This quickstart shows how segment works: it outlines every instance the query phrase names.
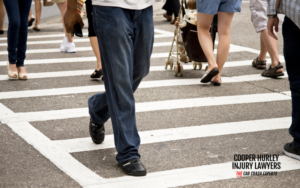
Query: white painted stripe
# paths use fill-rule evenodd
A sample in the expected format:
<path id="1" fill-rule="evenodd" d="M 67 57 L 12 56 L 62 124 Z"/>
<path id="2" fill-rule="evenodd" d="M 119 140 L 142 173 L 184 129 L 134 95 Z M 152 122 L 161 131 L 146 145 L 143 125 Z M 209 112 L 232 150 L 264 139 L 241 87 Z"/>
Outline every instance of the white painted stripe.
<path id="1" fill-rule="evenodd" d="M 152 187 L 158 188 L 175 187 L 216 181 L 231 179 L 236 179 L 236 171 L 232 169 L 232 162 L 218 164 L 206 165 L 195 167 L 186 168 L 164 171 L 159 172 L 149 173 L 144 177 L 139 177 L 139 178 L 127 176 L 107 179 L 103 182 L 85 188 L 94 188 L 98 187 L 105 188 L 114 188 L 118 187 L 127 188 L 154 188 Z M 277 161 L 281 163 L 281 169 L 267 171 L 274 171 L 281 172 L 295 170 L 300 170 L 300 161 L 290 158 L 286 156 L 279 156 L 279 161 Z"/>
<path id="2" fill-rule="evenodd" d="M 39 53 L 56 53 L 60 52 L 60 49 L 58 48 L 52 48 L 48 49 L 38 49 L 28 50 L 27 49 L 26 54 Z M 171 46 L 171 42 L 164 42 L 160 43 L 154 43 L 154 47 L 169 46 Z M 76 52 L 83 51 L 92 51 L 92 47 L 76 47 Z M 238 52 L 245 51 L 241 48 L 239 48 L 233 47 L 235 48 L 230 48 L 230 51 L 228 52 Z M 155 56 L 157 54 L 165 54 L 162 56 L 158 56 L 161 57 L 168 57 L 169 53 L 153 53 L 152 56 Z M 9 53 L 6 51 L 0 51 L 0 55 L 6 55 Z M 215 55 L 217 52 L 216 48 L 214 51 Z"/>
<path id="3" fill-rule="evenodd" d="M 174 36 L 174 32 L 171 32 L 163 30 L 157 29 L 155 27 L 154 32 L 156 33 L 163 34 L 170 35 Z"/>
<path id="4" fill-rule="evenodd" d="M 31 45 L 35 44 L 33 45 L 40 44 L 61 44 L 62 42 L 62 40 L 50 40 L 48 41 L 31 41 L 27 42 L 27 45 Z M 154 47 L 161 46 L 171 46 L 171 42 L 163 42 L 159 43 L 154 43 Z M 74 39 L 74 43 L 76 44 L 77 43 L 85 42 L 89 42 L 89 39 L 85 38 L 83 39 Z M 7 46 L 7 43 L 0 43 L 0 46 Z"/>
<path id="5" fill-rule="evenodd" d="M 102 181 L 105 180 L 86 167 L 81 163 L 70 155 L 69 153 L 65 152 L 54 144 L 51 140 L 27 122 L 23 122 L 21 123 L 11 123 L 7 124 L 11 129 L 27 142 L 30 144 L 59 168 L 61 170 L 72 178 L 82 186 L 84 187 L 92 184 L 104 182 Z M 7 108 L 2 104 L 0 102 L 0 117 L 3 115 L 10 115 L 14 116 L 15 115 L 11 110 Z"/>
<path id="6" fill-rule="evenodd" d="M 283 118 L 268 119 L 247 121 L 215 124 L 187 127 L 174 128 L 139 132 L 141 139 L 141 144 L 149 144 L 154 143 L 188 139 L 207 137 L 228 135 L 231 134 L 237 134 L 255 132 L 289 128 L 291 124 L 291 117 L 287 117 Z M 54 141 L 57 145 L 66 151 L 71 153 L 95 150 L 114 148 L 114 135 L 106 135 L 105 140 L 101 145 L 97 145 L 92 142 L 90 137 L 84 138 L 78 138 L 66 140 L 58 140 Z"/>
<path id="7" fill-rule="evenodd" d="M 50 96 L 60 95 L 75 94 L 84 93 L 97 92 L 101 92 L 105 91 L 104 85 L 98 85 L 96 86 L 82 86 L 76 87 L 56 88 L 50 89 L 32 90 L 18 91 L 0 92 L 0 99 L 21 98 L 33 97 Z M 145 88 L 166 87 L 176 86 L 191 85 L 195 85 L 204 84 L 199 82 L 199 79 L 175 79 L 171 80 L 166 80 L 148 81 L 144 81 L 139 85 L 139 89 Z M 259 74 L 252 75 L 248 75 L 232 77 L 222 77 L 222 83 L 233 83 L 237 82 L 258 81 L 270 79 L 270 78 L 263 77 Z M 290 92 L 286 93 L 283 93 L 290 96 Z M 29 74 L 30 80 L 33 77 Z M 287 75 L 283 76 L 287 78 Z M 43 73 L 38 73 L 41 74 Z M 39 75 L 34 75 L 37 76 Z"/>
<path id="8" fill-rule="evenodd" d="M 47 78 L 60 77 L 65 77 L 80 76 L 84 76 L 92 74 L 92 73 L 94 70 L 95 69 L 91 69 L 89 70 L 85 70 L 67 71 L 50 72 L 34 73 L 28 73 L 28 77 L 31 79 Z M 250 79 L 256 80 L 260 80 L 269 79 L 264 77 L 261 79 L 258 78 L 263 77 L 259 74 L 255 75 L 251 75 L 251 78 L 248 78 L 249 74 L 244 76 L 245 81 L 253 81 Z M 165 66 L 152 66 L 151 68 L 150 66 L 150 71 L 166 71 L 164 67 Z M 190 65 L 183 65 L 184 70 L 191 70 L 194 68 Z M 3 80 L 9 80 L 9 77 L 6 75 L 0 75 L 0 81 Z M 285 76 L 279 78 L 287 78 L 287 74 L 285 71 Z M 238 76 L 242 79 L 243 78 L 242 76 Z M 204 70 L 204 65 L 203 68 Z"/>
<path id="9" fill-rule="evenodd" d="M 290 96 L 285 95 L 278 93 L 266 93 L 262 94 L 240 95 L 231 96 L 213 97 L 201 98 L 183 99 L 162 101 L 139 103 L 136 104 L 136 112 L 144 112 L 164 110 L 169 110 L 185 108 L 203 107 L 210 106 L 228 105 L 237 104 L 257 103 L 262 102 L 281 101 L 286 100 L 290 100 Z M 15 114 L 19 117 L 17 118 L 9 116 L 3 116 L 0 120 L 3 124 L 15 122 L 23 122 L 44 121 L 62 119 L 85 117 L 89 117 L 88 108 L 75 108 L 73 109 L 69 109 L 46 111 L 18 113 Z"/>
<path id="10" fill-rule="evenodd" d="M 38 35 L 28 36 L 28 39 L 35 39 L 40 38 L 44 39 L 45 38 L 50 38 L 63 37 L 66 35 L 64 34 L 51 34 L 47 35 Z M 172 32 L 172 34 L 167 33 L 165 34 L 156 34 L 155 33 L 154 38 L 159 38 L 172 37 L 174 36 Z M 3 40 L 7 40 L 7 37 L 2 37 L 1 36 L 0 41 Z M 88 33 L 86 32 L 83 33 L 84 36 L 88 36 Z M 62 40 L 61 41 L 62 43 Z"/>

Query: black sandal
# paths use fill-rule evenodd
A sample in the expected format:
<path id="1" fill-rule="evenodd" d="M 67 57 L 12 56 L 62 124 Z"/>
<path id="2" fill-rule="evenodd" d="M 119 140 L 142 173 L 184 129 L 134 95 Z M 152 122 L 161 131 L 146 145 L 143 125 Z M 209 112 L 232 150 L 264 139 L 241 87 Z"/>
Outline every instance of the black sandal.
<path id="1" fill-rule="evenodd" d="M 258 58 L 257 56 L 257 58 L 253 60 L 252 65 L 254 67 L 258 69 L 266 69 L 266 62 L 268 61 L 264 60 L 266 61 L 259 61 Z"/>
<path id="2" fill-rule="evenodd" d="M 35 20 L 34 16 L 33 18 L 32 16 L 28 22 L 28 27 L 32 26 L 32 25 Z"/>
<path id="3" fill-rule="evenodd" d="M 261 75 L 265 77 L 267 77 L 276 78 L 280 76 L 284 76 L 284 73 L 283 72 L 277 73 L 276 71 L 284 67 L 283 66 L 280 62 L 279 62 L 277 66 L 273 68 L 272 69 L 271 64 L 268 69 L 263 72 L 262 73 Z"/>
<path id="4" fill-rule="evenodd" d="M 217 68 L 215 68 L 210 71 L 206 71 L 202 78 L 201 79 L 201 83 L 207 83 L 211 81 L 213 77 L 217 75 L 219 73 L 219 69 Z"/>
<path id="5" fill-rule="evenodd" d="M 96 68 L 94 72 L 93 73 L 93 75 L 92 73 L 90 77 L 93 78 L 100 78 L 102 75 L 102 79 L 103 81 L 103 76 L 102 69 L 98 71 Z"/>

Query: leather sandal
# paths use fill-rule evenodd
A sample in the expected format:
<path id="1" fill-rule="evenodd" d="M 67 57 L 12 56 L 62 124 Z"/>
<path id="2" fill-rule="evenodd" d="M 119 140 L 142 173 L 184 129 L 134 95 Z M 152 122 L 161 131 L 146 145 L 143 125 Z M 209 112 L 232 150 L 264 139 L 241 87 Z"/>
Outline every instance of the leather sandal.
<path id="1" fill-rule="evenodd" d="M 258 58 L 257 56 L 257 58 L 253 60 L 252 65 L 254 67 L 258 69 L 266 69 L 266 62 L 268 61 L 264 60 L 266 61 L 259 61 Z"/>
<path id="2" fill-rule="evenodd" d="M 279 61 L 278 64 L 276 67 L 272 68 L 271 64 L 268 69 L 263 72 L 262 73 L 261 75 L 265 77 L 267 77 L 276 78 L 280 76 L 284 76 L 284 73 L 282 72 L 275 72 L 278 70 L 284 67 L 283 66 Z"/>

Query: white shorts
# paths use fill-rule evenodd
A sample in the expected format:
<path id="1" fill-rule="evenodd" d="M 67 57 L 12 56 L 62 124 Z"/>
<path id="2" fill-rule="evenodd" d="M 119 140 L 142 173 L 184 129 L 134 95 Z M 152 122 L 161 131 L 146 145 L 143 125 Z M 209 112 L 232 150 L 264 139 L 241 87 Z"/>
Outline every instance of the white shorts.
<path id="1" fill-rule="evenodd" d="M 268 20 L 267 13 L 268 1 L 266 0 L 250 0 L 250 6 L 251 16 L 251 20 L 257 33 L 258 33 L 266 29 L 267 29 L 267 24 Z M 279 19 L 279 30 L 281 30 L 282 23 L 284 18 L 284 15 L 278 15 Z"/>
<path id="2" fill-rule="evenodd" d="M 266 29 L 267 29 L 267 20 L 268 22 L 267 11 L 268 4 L 267 0 L 250 0 L 251 22 L 252 21 L 253 24 L 256 31 L 256 32 L 260 32 Z"/>

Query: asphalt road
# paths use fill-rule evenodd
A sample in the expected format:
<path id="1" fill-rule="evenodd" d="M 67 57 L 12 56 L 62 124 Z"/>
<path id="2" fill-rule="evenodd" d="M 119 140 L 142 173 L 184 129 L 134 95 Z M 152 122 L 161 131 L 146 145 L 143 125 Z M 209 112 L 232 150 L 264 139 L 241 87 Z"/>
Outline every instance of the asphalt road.
<path id="1" fill-rule="evenodd" d="M 255 33 L 250 19 L 249 2 L 243 0 L 242 11 L 234 16 L 231 33 L 231 48 L 223 74 L 223 82 L 221 87 L 215 87 L 209 84 L 200 84 L 200 79 L 205 70 L 192 70 L 192 63 L 184 64 L 184 77 L 175 77 L 172 69 L 164 70 L 164 62 L 172 41 L 174 27 L 162 18 L 162 10 L 154 11 L 155 29 L 155 45 L 151 61 L 150 73 L 144 80 L 135 94 L 137 109 L 136 119 L 142 142 L 140 149 L 141 159 L 147 168 L 148 176 L 141 178 L 134 178 L 124 175 L 116 163 L 112 129 L 110 120 L 105 124 L 106 132 L 106 141 L 100 145 L 94 145 L 89 137 L 87 102 L 88 98 L 97 92 L 104 92 L 103 80 L 91 80 L 89 77 L 96 65 L 87 36 L 75 39 L 77 52 L 73 54 L 59 53 L 59 46 L 63 37 L 63 28 L 55 21 L 47 20 L 47 24 L 42 25 L 42 32 L 33 32 L 30 28 L 25 66 L 29 74 L 29 81 L 8 80 L 6 74 L 7 70 L 6 35 L 0 36 L 0 183 L 0 187 L 136 187 L 189 187 L 298 187 L 299 183 L 300 162 L 284 156 L 282 152 L 283 145 L 292 140 L 288 132 L 291 120 L 291 105 L 288 78 L 274 79 L 267 79 L 260 76 L 261 71 L 251 67 L 251 63 L 259 52 L 259 34 Z M 237 178 L 237 171 L 250 171 L 231 169 L 235 154 L 262 154 L 279 155 L 281 166 L 276 176 L 254 176 Z M 282 51 L 283 46 L 280 32 L 278 48 L 283 62 Z M 83 32 L 87 32 L 86 24 Z"/>

